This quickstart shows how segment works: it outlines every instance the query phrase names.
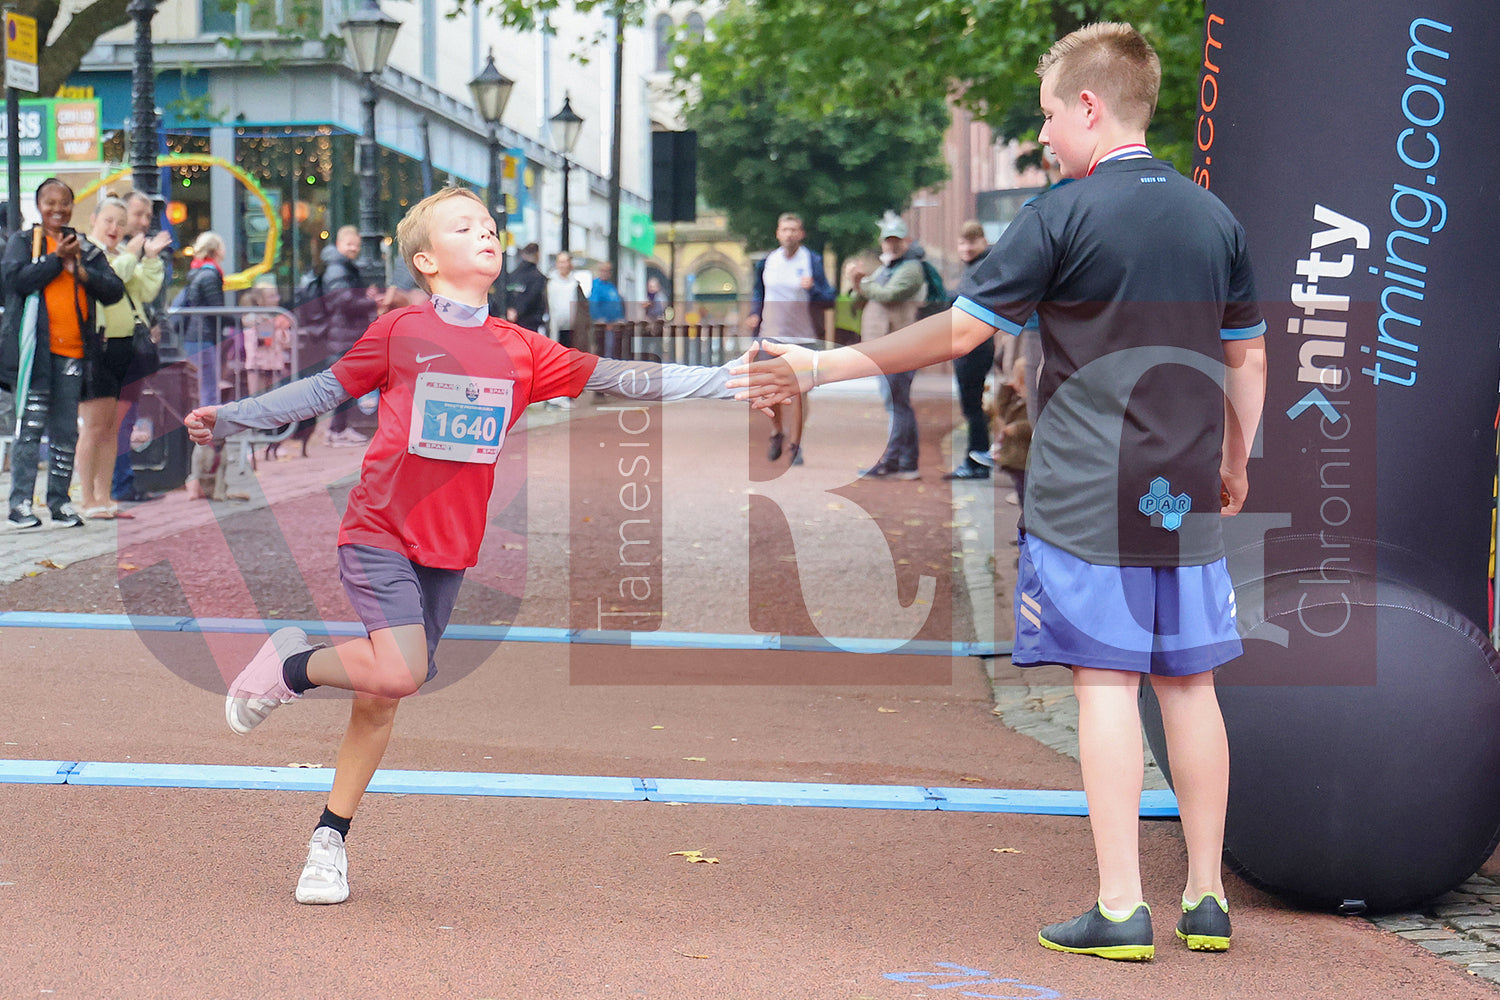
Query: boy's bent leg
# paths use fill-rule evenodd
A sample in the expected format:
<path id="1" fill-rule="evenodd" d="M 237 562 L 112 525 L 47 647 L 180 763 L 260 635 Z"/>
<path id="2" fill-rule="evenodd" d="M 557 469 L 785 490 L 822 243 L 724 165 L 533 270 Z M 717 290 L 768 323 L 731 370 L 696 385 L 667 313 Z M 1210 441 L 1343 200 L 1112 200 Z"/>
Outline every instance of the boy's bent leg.
<path id="1" fill-rule="evenodd" d="M 1222 855 L 1228 786 L 1229 756 L 1225 729 L 1211 671 L 1182 677 L 1152 676 L 1152 683 L 1160 708 L 1175 792 L 1179 805 L 1188 858 L 1188 873 L 1184 898 L 1191 903 L 1210 893 L 1223 900 Z"/>
<path id="2" fill-rule="evenodd" d="M 424 626 L 419 623 L 372 629 L 367 639 L 358 639 L 316 651 L 307 662 L 307 678 L 313 685 L 334 687 L 381 699 L 397 699 L 414 694 L 426 680 L 429 672 L 429 649 Z"/>
<path id="3" fill-rule="evenodd" d="M 1079 726 L 1080 763 L 1099 869 L 1099 898 L 1106 908 L 1119 912 L 1128 912 L 1143 900 L 1138 851 L 1140 798 L 1143 784 L 1143 757 L 1138 705 L 1139 674 L 1131 671 L 1073 667 L 1074 690 L 1080 709 Z"/>

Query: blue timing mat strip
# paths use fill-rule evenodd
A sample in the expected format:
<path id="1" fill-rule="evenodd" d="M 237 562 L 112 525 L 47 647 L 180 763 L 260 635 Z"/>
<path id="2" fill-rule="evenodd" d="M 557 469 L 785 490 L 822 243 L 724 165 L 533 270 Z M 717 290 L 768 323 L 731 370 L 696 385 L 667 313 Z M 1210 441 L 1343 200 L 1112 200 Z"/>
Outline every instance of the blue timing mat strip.
<path id="1" fill-rule="evenodd" d="M 890 640 L 859 637 L 786 636 L 777 634 L 754 634 L 620 631 L 471 625 L 450 625 L 444 633 L 444 639 L 569 644 L 613 645 L 637 648 L 667 648 L 850 652 L 888 652 L 895 655 L 966 656 L 991 657 L 1011 654 L 1013 643 L 946 642 L 915 639 L 889 650 Z M 360 622 L 344 622 L 111 615 L 8 611 L 0 613 L 0 627 L 253 634 L 265 635 L 277 628 L 297 625 L 313 636 L 354 637 L 366 635 Z"/>
<path id="2" fill-rule="evenodd" d="M 383 793 L 825 807 L 1080 816 L 1088 815 L 1083 791 L 1033 790 L 696 779 L 644 778 L 398 770 L 377 770 L 368 790 Z M 12 760 L 0 760 L 0 784 L 62 784 L 102 787 L 197 788 L 326 792 L 332 787 L 333 769 L 220 765 Z M 1171 791 L 1147 791 L 1142 794 L 1140 816 L 1148 818 L 1177 817 L 1177 802 Z"/>

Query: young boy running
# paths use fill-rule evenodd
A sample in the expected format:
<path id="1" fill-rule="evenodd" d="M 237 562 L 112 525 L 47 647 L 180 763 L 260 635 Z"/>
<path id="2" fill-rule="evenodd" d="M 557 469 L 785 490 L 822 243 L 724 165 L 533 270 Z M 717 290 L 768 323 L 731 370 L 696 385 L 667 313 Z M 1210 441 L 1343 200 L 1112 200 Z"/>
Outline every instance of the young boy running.
<path id="1" fill-rule="evenodd" d="M 637 399 L 732 398 L 726 369 L 602 360 L 488 315 L 487 292 L 502 268 L 494 221 L 479 198 L 463 188 L 447 188 L 417 203 L 397 227 L 400 252 L 430 301 L 383 315 L 331 369 L 257 397 L 192 411 L 185 421 L 193 440 L 202 445 L 248 428 L 272 428 L 329 411 L 348 399 L 379 389 L 379 422 L 340 526 L 338 564 L 345 592 L 369 635 L 332 647 L 312 644 L 302 629 L 290 627 L 275 631 L 227 690 L 226 719 L 235 733 L 247 734 L 274 709 L 321 685 L 355 691 L 350 721 L 338 754 L 332 792 L 312 838 L 295 896 L 300 903 L 340 903 L 349 896 L 345 840 L 352 817 L 386 749 L 399 700 L 414 693 L 436 674 L 435 649 L 448 621 L 465 569 L 476 563 L 497 461 L 508 430 L 532 401 L 577 396 L 589 389 Z"/>
<path id="2" fill-rule="evenodd" d="M 1025 666 L 1057 662 L 1071 667 L 1080 711 L 1080 758 L 1099 870 L 1099 899 L 1083 916 L 1042 929 L 1039 943 L 1054 950 L 1127 960 L 1154 958 L 1152 927 L 1138 868 L 1138 817 L 1143 763 L 1137 699 L 1141 674 L 1148 674 L 1159 699 L 1188 855 L 1188 871 L 1177 935 L 1195 950 L 1225 951 L 1231 932 L 1220 870 L 1228 778 L 1228 747 L 1211 671 L 1240 653 L 1232 585 L 1224 562 L 1220 518 L 1238 513 L 1248 492 L 1247 461 L 1265 397 L 1264 333 L 1243 231 L 1221 202 L 1148 153 L 1144 135 L 1156 103 L 1161 67 L 1149 44 L 1129 25 L 1095 23 L 1060 39 L 1039 62 L 1042 143 L 1051 148 L 1066 180 L 1026 205 L 961 291 L 953 309 L 869 344 L 814 355 L 794 347 L 765 345 L 782 359 L 749 365 L 731 383 L 759 408 L 824 382 L 924 366 L 963 355 L 998 329 L 1017 335 L 1032 313 L 1038 314 L 1045 353 L 1038 392 L 1041 412 L 1032 442 L 1019 570 L 1014 663 Z"/>

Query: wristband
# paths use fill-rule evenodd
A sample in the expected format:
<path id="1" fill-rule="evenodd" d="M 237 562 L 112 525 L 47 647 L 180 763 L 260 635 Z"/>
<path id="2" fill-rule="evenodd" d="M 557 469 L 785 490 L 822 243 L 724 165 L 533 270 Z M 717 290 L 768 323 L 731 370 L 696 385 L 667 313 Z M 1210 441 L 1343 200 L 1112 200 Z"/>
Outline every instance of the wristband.
<path id="1" fill-rule="evenodd" d="M 814 351 L 813 356 L 811 374 L 811 388 L 817 387 L 818 383 L 819 352 Z"/>

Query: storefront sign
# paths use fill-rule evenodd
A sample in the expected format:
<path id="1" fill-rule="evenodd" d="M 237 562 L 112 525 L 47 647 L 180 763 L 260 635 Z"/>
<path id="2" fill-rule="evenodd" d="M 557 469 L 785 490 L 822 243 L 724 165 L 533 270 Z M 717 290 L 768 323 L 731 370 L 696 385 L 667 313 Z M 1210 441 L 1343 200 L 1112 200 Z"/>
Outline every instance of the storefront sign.
<path id="1" fill-rule="evenodd" d="M 20 155 L 23 163 L 97 164 L 101 159 L 100 102 L 96 99 L 35 99 L 19 101 L 18 132 L 21 146 Z M 0 143 L 6 139 L 8 124 L 0 115 Z"/>

